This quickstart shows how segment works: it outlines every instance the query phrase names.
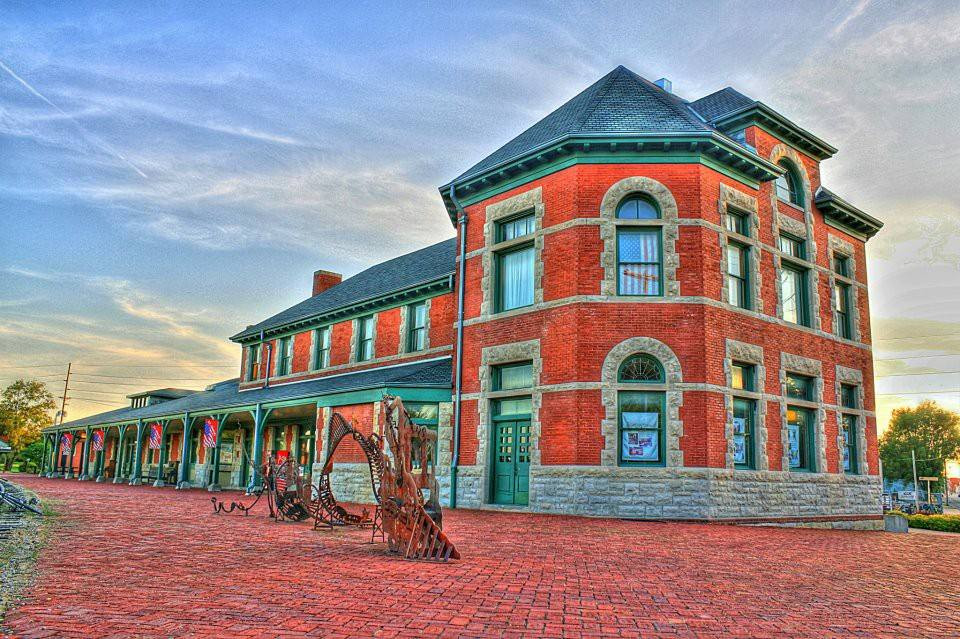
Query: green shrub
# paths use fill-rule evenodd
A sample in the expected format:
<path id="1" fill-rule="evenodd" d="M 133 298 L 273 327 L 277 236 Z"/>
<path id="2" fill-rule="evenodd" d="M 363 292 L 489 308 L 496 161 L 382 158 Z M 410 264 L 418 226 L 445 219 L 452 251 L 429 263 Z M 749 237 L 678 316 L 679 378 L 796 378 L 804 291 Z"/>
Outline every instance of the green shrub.
<path id="1" fill-rule="evenodd" d="M 918 515 L 911 515 L 907 517 L 910 527 L 926 529 L 947 532 L 960 533 L 960 515 Z"/>

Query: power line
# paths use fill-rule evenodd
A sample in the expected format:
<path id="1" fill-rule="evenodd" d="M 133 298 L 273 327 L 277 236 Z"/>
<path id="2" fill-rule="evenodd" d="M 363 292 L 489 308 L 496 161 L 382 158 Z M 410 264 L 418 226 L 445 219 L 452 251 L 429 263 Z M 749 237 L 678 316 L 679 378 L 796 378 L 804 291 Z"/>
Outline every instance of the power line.
<path id="1" fill-rule="evenodd" d="M 876 396 L 891 396 L 914 395 L 927 395 L 950 394 L 960 395 L 960 390 L 946 390 L 944 391 L 924 391 L 892 393 L 877 393 Z"/>
<path id="2" fill-rule="evenodd" d="M 960 353 L 955 354 L 927 355 L 905 357 L 883 358 L 874 359 L 875 362 L 890 361 L 901 361 L 917 359 L 944 358 L 942 357 L 960 357 Z"/>
<path id="3" fill-rule="evenodd" d="M 910 376 L 938 375 L 956 374 L 960 374 L 960 371 L 932 371 L 930 372 L 907 373 L 901 374 L 879 375 L 874 376 L 878 379 L 883 378 L 899 377 Z"/>
<path id="4" fill-rule="evenodd" d="M 909 339 L 919 339 L 939 337 L 956 337 L 960 336 L 960 333 L 944 333 L 942 334 L 911 336 L 892 337 L 886 338 L 879 338 L 873 341 L 891 341 Z"/>
<path id="5" fill-rule="evenodd" d="M 148 380 L 171 381 L 204 381 L 210 379 L 209 377 L 136 377 L 117 375 L 91 374 L 83 373 L 77 373 L 77 375 L 85 377 L 91 377 L 115 379 Z"/>

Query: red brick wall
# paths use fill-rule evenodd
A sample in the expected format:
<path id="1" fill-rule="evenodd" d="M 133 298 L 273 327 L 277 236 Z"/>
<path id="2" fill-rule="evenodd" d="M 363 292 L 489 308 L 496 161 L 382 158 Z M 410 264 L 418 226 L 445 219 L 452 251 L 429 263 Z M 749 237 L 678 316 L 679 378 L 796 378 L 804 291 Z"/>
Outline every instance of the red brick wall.
<path id="1" fill-rule="evenodd" d="M 306 372 L 310 366 L 310 356 L 312 344 L 312 330 L 302 332 L 294 336 L 292 369 L 293 373 Z"/>
<path id="2" fill-rule="evenodd" d="M 373 431 L 373 403 L 366 403 L 333 407 L 332 411 L 338 413 L 364 435 L 370 435 Z M 358 463 L 367 461 L 365 454 L 353 438 L 347 437 L 342 440 L 333 457 L 334 463 L 339 462 Z"/>
<path id="3" fill-rule="evenodd" d="M 406 306 L 383 311 L 377 314 L 376 321 L 376 335 L 374 347 L 374 354 L 376 358 L 399 354 L 400 338 L 399 332 L 402 313 L 406 312 Z"/>

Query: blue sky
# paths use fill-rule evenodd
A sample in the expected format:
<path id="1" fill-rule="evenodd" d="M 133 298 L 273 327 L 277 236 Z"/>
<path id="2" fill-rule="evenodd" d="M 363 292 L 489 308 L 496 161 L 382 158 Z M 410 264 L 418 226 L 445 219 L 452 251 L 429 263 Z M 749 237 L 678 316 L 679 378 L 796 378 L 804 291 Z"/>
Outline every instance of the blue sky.
<path id="1" fill-rule="evenodd" d="M 824 183 L 888 225 L 868 247 L 877 364 L 879 379 L 881 421 L 893 405 L 918 401 L 917 390 L 957 408 L 960 372 L 960 222 L 958 126 L 960 115 L 960 8 L 950 3 L 759 3 L 730 1 L 685 3 L 350 4 L 349 8 L 287 3 L 4 3 L 0 26 L 0 385 L 25 372 L 56 383 L 58 366 L 72 360 L 88 382 L 71 403 L 70 418 L 104 410 L 134 389 L 107 375 L 135 377 L 138 387 L 170 385 L 196 387 L 234 373 L 239 351 L 225 337 L 307 296 L 313 270 L 321 267 L 350 275 L 372 263 L 454 235 L 435 189 L 620 63 L 649 78 L 670 77 L 677 93 L 692 100 L 728 84 L 772 106 L 841 149 L 823 168 Z"/>

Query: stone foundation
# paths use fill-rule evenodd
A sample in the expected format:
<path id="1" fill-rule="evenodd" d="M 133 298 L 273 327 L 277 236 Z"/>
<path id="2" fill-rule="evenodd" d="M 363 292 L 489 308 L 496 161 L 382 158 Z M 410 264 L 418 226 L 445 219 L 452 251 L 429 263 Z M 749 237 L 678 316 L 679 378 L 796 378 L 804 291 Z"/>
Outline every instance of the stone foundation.
<path id="1" fill-rule="evenodd" d="M 330 476 L 331 488 L 336 499 L 341 502 L 362 503 L 372 503 L 376 501 L 373 493 L 369 467 L 367 463 L 335 463 Z M 318 482 L 322 468 L 321 464 L 314 464 L 314 471 L 313 475 Z"/>

